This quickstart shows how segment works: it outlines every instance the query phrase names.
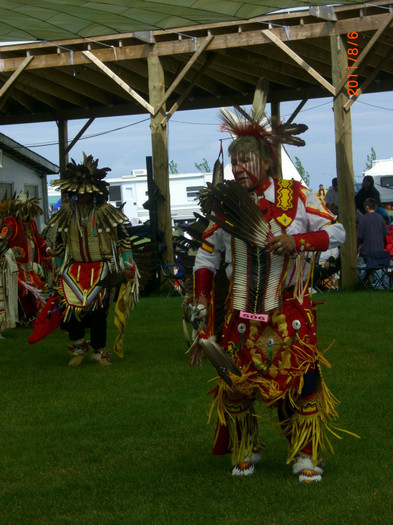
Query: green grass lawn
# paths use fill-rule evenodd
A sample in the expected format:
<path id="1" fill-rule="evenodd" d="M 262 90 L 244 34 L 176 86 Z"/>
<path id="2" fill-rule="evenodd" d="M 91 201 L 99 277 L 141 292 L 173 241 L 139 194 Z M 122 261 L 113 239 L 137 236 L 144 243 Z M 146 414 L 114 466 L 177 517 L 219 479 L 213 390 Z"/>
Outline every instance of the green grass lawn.
<path id="1" fill-rule="evenodd" d="M 0 340 L 0 524 L 195 524 L 338 525 L 389 524 L 393 509 L 392 468 L 393 330 L 392 326 L 393 298 L 392 293 L 358 291 L 314 295 L 315 300 L 325 302 L 319 306 L 319 337 L 321 349 L 336 341 L 326 356 L 333 366 L 324 373 L 328 386 L 340 400 L 339 412 L 341 426 L 361 435 L 361 440 L 347 436 L 334 442 L 336 455 L 325 457 L 327 465 L 322 484 L 301 485 L 285 463 L 288 444 L 277 429 L 275 412 L 259 406 L 261 434 L 267 446 L 266 454 L 251 478 L 232 478 L 229 456 L 211 456 L 213 424 L 206 424 L 214 371 L 207 361 L 202 368 L 189 368 L 184 353 L 187 349 L 181 326 L 181 298 L 161 295 L 142 298 L 130 317 L 126 335 L 125 356 L 123 360 L 114 355 L 112 367 L 103 367 L 88 361 L 75 369 L 68 367 L 67 338 L 60 330 L 33 346 L 26 341 L 31 330 L 21 328 L 6 332 L 7 340 Z M 110 321 L 109 341 L 113 342 L 115 331 Z"/>

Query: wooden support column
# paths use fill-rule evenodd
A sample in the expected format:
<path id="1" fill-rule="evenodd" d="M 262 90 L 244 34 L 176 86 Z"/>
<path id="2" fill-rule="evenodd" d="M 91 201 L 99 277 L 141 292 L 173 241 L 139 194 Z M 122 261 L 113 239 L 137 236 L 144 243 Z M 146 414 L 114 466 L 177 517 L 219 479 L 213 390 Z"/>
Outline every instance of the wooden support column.
<path id="1" fill-rule="evenodd" d="M 68 121 L 62 120 L 57 122 L 58 129 L 59 157 L 59 165 L 60 175 L 62 175 L 68 162 L 69 163 L 67 150 L 68 146 Z"/>
<path id="2" fill-rule="evenodd" d="M 281 151 L 281 144 L 279 144 L 274 146 L 274 150 L 276 158 L 276 178 L 283 178 L 282 168 Z M 277 126 L 280 122 L 280 102 L 271 102 L 271 115 L 272 125 Z"/>
<path id="3" fill-rule="evenodd" d="M 353 289 L 358 280 L 353 268 L 357 266 L 357 249 L 356 226 L 354 195 L 354 182 L 352 144 L 351 113 L 343 108 L 348 99 L 347 91 L 343 88 L 334 98 L 333 104 L 335 128 L 336 166 L 338 182 L 339 212 L 339 220 L 343 225 L 346 231 L 346 240 L 341 249 L 341 285 L 343 289 Z M 339 88 L 341 79 L 346 72 L 348 64 L 345 43 L 347 38 L 340 36 L 331 36 L 332 75 L 333 85 Z"/>
<path id="4" fill-rule="evenodd" d="M 170 200 L 168 160 L 167 131 L 167 127 L 160 124 L 165 117 L 166 107 L 164 103 L 157 114 L 151 115 L 150 125 L 151 129 L 153 172 L 154 181 L 158 187 L 164 199 L 158 198 L 157 203 L 157 217 L 158 229 L 164 233 L 164 241 L 167 247 L 163 254 L 163 258 L 167 264 L 173 264 L 172 226 Z M 150 105 L 154 107 L 158 106 L 165 96 L 165 91 L 164 72 L 159 57 L 153 55 L 148 57 L 149 95 L 149 99 Z"/>

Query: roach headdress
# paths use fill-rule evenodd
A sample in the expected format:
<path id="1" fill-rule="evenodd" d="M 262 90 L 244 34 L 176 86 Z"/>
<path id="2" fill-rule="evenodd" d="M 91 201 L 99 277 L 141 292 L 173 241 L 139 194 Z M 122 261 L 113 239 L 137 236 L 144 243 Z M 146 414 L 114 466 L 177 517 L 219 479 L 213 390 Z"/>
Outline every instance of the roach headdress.
<path id="1" fill-rule="evenodd" d="M 305 141 L 296 136 L 306 131 L 309 128 L 303 124 L 281 124 L 274 126 L 271 124 L 265 114 L 265 108 L 267 100 L 268 83 L 266 79 L 260 79 L 257 84 L 253 100 L 251 115 L 237 105 L 234 113 L 226 108 L 221 108 L 221 117 L 223 124 L 222 129 L 228 131 L 234 139 L 239 139 L 249 137 L 253 137 L 258 140 L 265 142 L 268 147 L 274 162 L 275 156 L 273 146 L 277 144 L 287 144 L 299 146 L 305 146 Z"/>
<path id="2" fill-rule="evenodd" d="M 108 171 L 111 169 L 107 167 L 98 169 L 98 159 L 94 160 L 92 155 L 87 156 L 83 152 L 83 163 L 78 164 L 73 160 L 66 166 L 65 170 L 62 174 L 60 179 L 52 181 L 51 185 L 61 191 L 73 194 L 83 194 L 87 193 L 103 195 L 105 199 L 108 195 L 108 188 L 109 184 L 104 180 Z"/>

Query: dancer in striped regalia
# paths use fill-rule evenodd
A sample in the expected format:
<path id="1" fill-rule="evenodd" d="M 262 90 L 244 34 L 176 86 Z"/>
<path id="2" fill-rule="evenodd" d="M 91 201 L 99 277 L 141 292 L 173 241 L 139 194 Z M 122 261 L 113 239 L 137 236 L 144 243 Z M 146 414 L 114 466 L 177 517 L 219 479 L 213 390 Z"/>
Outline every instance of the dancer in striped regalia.
<path id="1" fill-rule="evenodd" d="M 332 448 L 328 437 L 337 431 L 334 421 L 337 415 L 335 408 L 337 401 L 326 387 L 320 369 L 321 364 L 328 364 L 318 348 L 315 307 L 309 294 L 314 257 L 317 253 L 342 244 L 346 238 L 344 228 L 310 190 L 296 181 L 275 178 L 274 144 L 286 143 L 302 146 L 305 142 L 295 136 L 308 128 L 302 125 L 282 125 L 272 129 L 264 117 L 265 87 L 262 83 L 257 89 L 251 115 L 222 110 L 224 124 L 234 139 L 229 149 L 235 181 L 228 181 L 209 187 L 201 193 L 201 202 L 211 221 L 203 236 L 203 243 L 196 256 L 194 271 L 194 289 L 195 309 L 201 318 L 207 313 L 206 324 L 201 323 L 197 338 L 190 353 L 192 361 L 197 361 L 198 349 L 208 356 L 215 355 L 218 361 L 214 364 L 220 375 L 211 410 L 216 410 L 217 418 L 213 454 L 232 453 L 233 476 L 251 475 L 264 447 L 259 435 L 253 402 L 261 401 L 268 406 L 277 408 L 280 425 L 289 442 L 288 463 L 293 461 L 293 471 L 302 483 L 321 481 L 323 471 L 320 454 Z M 225 256 L 226 270 L 230 284 L 221 339 L 216 341 L 212 321 L 214 315 L 214 292 L 213 277 L 219 268 L 221 257 Z M 228 356 L 233 365 L 228 367 Z"/>
<path id="2" fill-rule="evenodd" d="M 55 268 L 57 275 L 57 298 L 63 313 L 62 319 L 64 328 L 68 331 L 70 340 L 69 351 L 72 357 L 68 364 L 72 367 L 79 366 L 87 355 L 89 347 L 94 349 L 89 358 L 101 365 L 111 364 L 110 360 L 111 354 L 106 348 L 107 324 L 107 315 L 113 294 L 109 292 L 116 285 L 120 286 L 115 314 L 115 321 L 119 331 L 113 350 L 121 357 L 123 356 L 123 337 L 129 309 L 137 300 L 138 292 L 138 273 L 133 260 L 130 237 L 125 225 L 129 220 L 121 211 L 107 202 L 109 194 L 108 184 L 104 179 L 109 168 L 97 168 L 98 160 L 84 154 L 83 164 L 76 164 L 74 160 L 68 164 L 60 179 L 51 183 L 62 191 L 63 202 L 60 211 L 53 215 L 48 224 L 52 231 L 57 233 L 53 246 L 55 254 Z M 90 328 L 90 341 L 85 339 L 86 330 Z"/>

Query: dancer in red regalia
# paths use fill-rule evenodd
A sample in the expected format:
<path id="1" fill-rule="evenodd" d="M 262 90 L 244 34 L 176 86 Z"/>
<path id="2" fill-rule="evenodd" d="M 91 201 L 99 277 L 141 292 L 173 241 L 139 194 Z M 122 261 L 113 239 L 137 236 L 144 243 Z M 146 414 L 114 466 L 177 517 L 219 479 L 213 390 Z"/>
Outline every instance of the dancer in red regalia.
<path id="1" fill-rule="evenodd" d="M 207 314 L 205 326 L 202 322 L 197 337 L 189 352 L 192 361 L 199 361 L 201 352 L 211 359 L 220 375 L 212 407 L 218 413 L 213 454 L 231 453 L 233 465 L 232 475 L 251 476 L 264 448 L 259 436 L 254 401 L 261 401 L 268 406 L 277 408 L 281 427 L 290 444 L 288 462 L 293 462 L 293 470 L 301 482 L 317 482 L 322 480 L 323 467 L 319 454 L 331 448 L 329 436 L 337 431 L 333 421 L 336 417 L 336 401 L 325 385 L 320 366 L 328 363 L 318 348 L 315 307 L 309 294 L 314 257 L 317 253 L 342 244 L 346 238 L 344 228 L 314 195 L 297 181 L 276 178 L 274 144 L 286 143 L 301 146 L 305 143 L 297 135 L 308 128 L 303 125 L 281 125 L 272 129 L 264 116 L 265 85 L 261 83 L 257 90 L 251 115 L 222 110 L 224 125 L 234 138 L 229 150 L 235 180 L 208 187 L 201 195 L 201 202 L 211 221 L 203 236 L 203 243 L 196 256 L 194 271 L 195 314 L 201 319 Z M 226 273 L 230 282 L 221 337 L 217 342 L 213 326 L 215 299 L 213 278 L 220 266 L 221 258 L 225 258 Z"/>

